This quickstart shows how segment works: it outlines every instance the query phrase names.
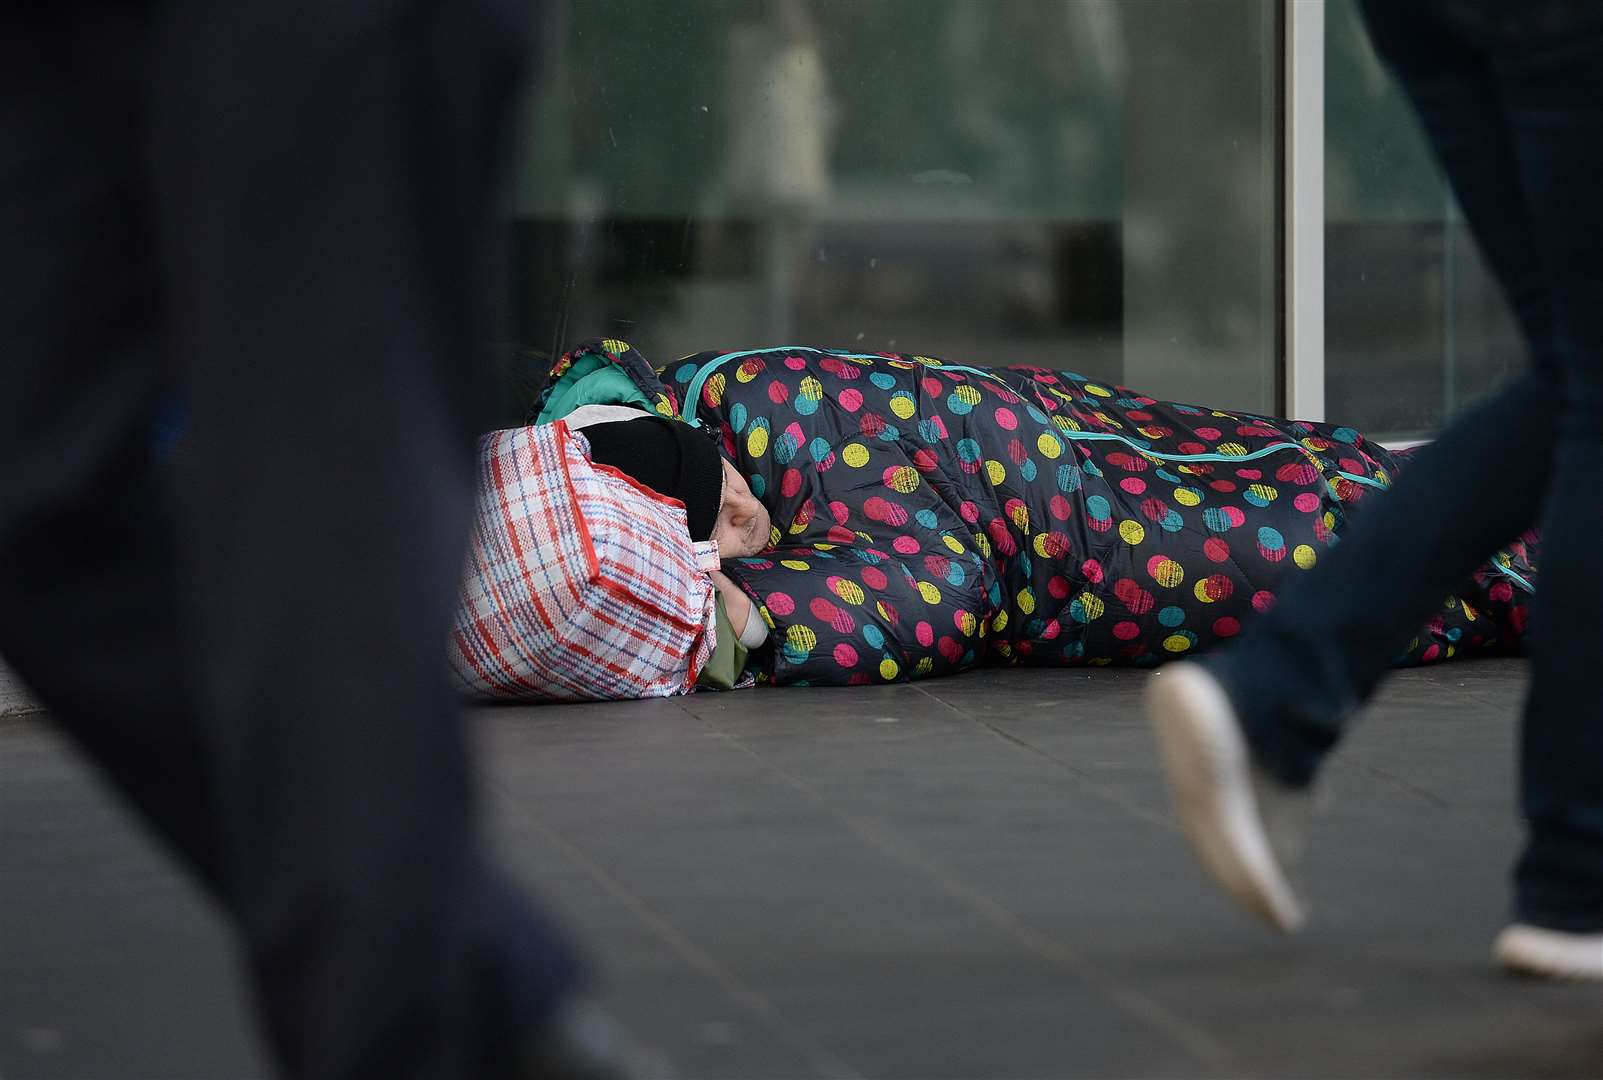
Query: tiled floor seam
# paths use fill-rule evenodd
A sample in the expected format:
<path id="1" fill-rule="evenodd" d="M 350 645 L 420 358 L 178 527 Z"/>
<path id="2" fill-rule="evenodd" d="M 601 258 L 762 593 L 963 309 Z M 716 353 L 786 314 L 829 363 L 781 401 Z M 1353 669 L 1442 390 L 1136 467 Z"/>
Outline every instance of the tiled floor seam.
<path id="1" fill-rule="evenodd" d="M 687 934 L 583 850 L 523 806 L 502 784 L 486 774 L 482 779 L 489 790 L 502 799 L 522 823 L 531 828 L 586 875 L 606 894 L 626 909 L 686 964 L 707 977 L 776 1039 L 799 1056 L 818 1076 L 827 1080 L 867 1080 L 862 1073 L 813 1038 L 802 1027 L 789 1019 L 767 998 L 695 943 Z"/>
<path id="2" fill-rule="evenodd" d="M 1174 1012 L 1136 988 L 1127 985 L 1056 938 L 1042 932 L 1000 902 L 958 878 L 865 819 L 838 810 L 809 783 L 764 757 L 734 734 L 722 733 L 731 746 L 746 754 L 796 788 L 868 844 L 920 874 L 1024 949 L 1087 984 L 1116 1007 L 1174 1046 L 1213 1068 L 1226 1067 L 1235 1059 L 1231 1051 L 1200 1026 Z M 701 721 L 716 731 L 716 725 L 702 716 Z"/>

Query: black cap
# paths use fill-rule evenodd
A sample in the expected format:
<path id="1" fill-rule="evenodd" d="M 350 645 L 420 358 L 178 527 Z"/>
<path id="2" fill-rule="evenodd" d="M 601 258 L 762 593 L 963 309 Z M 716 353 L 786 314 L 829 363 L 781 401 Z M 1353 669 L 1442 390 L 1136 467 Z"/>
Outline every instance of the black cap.
<path id="1" fill-rule="evenodd" d="M 720 509 L 723 477 L 721 456 L 716 446 L 701 430 L 679 421 L 653 416 L 643 416 L 632 420 L 594 424 L 581 429 L 591 446 L 593 461 L 611 466 L 657 492 L 680 500 L 686 507 L 688 532 L 694 541 L 711 539 Z"/>

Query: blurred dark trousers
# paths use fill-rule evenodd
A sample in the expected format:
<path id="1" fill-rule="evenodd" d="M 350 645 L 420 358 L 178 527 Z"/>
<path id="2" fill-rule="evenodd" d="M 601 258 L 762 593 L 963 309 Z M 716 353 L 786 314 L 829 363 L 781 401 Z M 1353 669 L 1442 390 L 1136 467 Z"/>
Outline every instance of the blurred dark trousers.
<path id="1" fill-rule="evenodd" d="M 529 4 L 506 1 L 52 4 L 7 19 L 0 53 L 0 650 L 235 922 L 269 1041 L 292 1076 L 461 1078 L 487 1075 L 533 1033 L 574 977 L 570 953 L 485 860 L 463 735 L 441 657 L 470 519 L 473 444 L 486 411 L 488 379 L 475 354 L 488 304 L 489 209 L 535 25 Z M 172 394 L 188 404 L 193 434 L 181 485 L 152 460 L 153 424 Z"/>
<path id="2" fill-rule="evenodd" d="M 1593 647 L 1603 616 L 1603 575 L 1596 552 L 1603 534 L 1603 194 L 1603 5 L 1586 0 L 1369 0 L 1364 9 L 1373 40 L 1411 98 L 1466 216 L 1521 325 L 1532 355 L 1529 371 L 1460 416 L 1414 458 L 1390 493 L 1356 508 L 1353 525 L 1315 573 L 1300 581 L 1240 644 L 1207 663 L 1236 693 L 1254 755 L 1285 782 L 1305 786 L 1351 716 L 1439 602 L 1483 560 L 1535 523 L 1544 530 L 1529 642 L 1532 679 L 1521 736 L 1521 801 L 1530 836 L 1516 871 L 1516 918 L 1546 927 L 1576 931 L 1603 930 L 1603 717 Z"/>

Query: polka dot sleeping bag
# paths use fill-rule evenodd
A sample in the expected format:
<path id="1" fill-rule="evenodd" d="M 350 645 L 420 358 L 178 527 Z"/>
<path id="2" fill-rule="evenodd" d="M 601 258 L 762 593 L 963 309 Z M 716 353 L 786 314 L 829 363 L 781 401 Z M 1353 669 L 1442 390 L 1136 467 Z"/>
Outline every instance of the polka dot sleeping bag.
<path id="1" fill-rule="evenodd" d="M 1239 633 L 1297 575 L 1312 570 L 1365 500 L 1383 494 L 1407 456 L 1368 442 L 1352 429 L 1170 403 L 1058 369 L 959 365 L 929 357 L 789 347 L 693 355 L 657 371 L 622 341 L 581 346 L 557 365 L 558 374 L 577 357 L 602 357 L 620 367 L 661 411 L 709 428 L 772 514 L 771 551 L 725 563 L 725 570 L 757 603 L 772 632 L 758 677 L 782 685 L 864 684 L 948 674 L 979 664 L 1155 664 L 1196 652 Z M 1530 534 L 1498 555 L 1443 604 L 1398 662 L 1427 662 L 1467 652 L 1518 648 L 1534 583 L 1536 538 Z"/>

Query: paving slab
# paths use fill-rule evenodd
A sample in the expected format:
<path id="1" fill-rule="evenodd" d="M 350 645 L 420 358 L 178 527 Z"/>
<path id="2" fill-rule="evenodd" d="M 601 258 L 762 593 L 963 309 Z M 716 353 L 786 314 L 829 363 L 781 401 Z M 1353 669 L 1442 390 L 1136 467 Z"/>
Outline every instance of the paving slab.
<path id="1" fill-rule="evenodd" d="M 1525 664 L 1493 659 L 1404 672 L 1390 681 L 1325 773 L 1305 878 L 1315 917 L 1306 934 L 1287 940 L 1256 927 L 1217 896 L 1189 862 L 1170 812 L 1138 701 L 1151 672 L 995 670 L 908 686 L 841 690 L 758 690 L 625 704 L 475 710 L 469 719 L 492 832 L 505 857 L 587 946 L 601 998 L 695 1078 L 1330 1077 L 1603 1077 L 1603 990 L 1509 980 L 1490 971 L 1485 950 L 1507 912 L 1507 865 L 1517 849 L 1512 756 Z M 0 720 L 0 1078 L 248 1077 L 266 1075 L 219 920 L 118 809 L 43 718 Z"/>

